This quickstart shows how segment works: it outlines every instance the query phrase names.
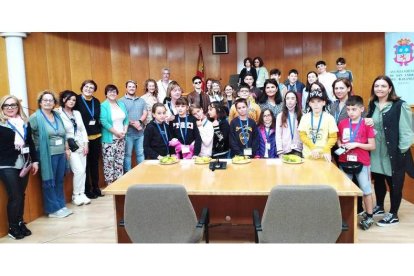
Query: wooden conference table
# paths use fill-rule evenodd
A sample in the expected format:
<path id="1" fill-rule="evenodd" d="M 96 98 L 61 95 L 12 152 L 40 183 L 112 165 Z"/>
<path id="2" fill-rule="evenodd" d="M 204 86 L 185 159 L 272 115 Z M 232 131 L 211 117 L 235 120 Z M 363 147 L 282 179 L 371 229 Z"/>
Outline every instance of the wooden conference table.
<path id="1" fill-rule="evenodd" d="M 118 224 L 124 218 L 124 202 L 126 192 L 129 186 L 136 184 L 181 184 L 185 186 L 198 217 L 203 207 L 208 207 L 210 211 L 210 224 L 252 224 L 252 210 L 257 208 L 262 215 L 269 192 L 274 185 L 299 185 L 326 184 L 334 187 L 339 196 L 343 218 L 349 226 L 349 230 L 342 233 L 337 242 L 352 243 L 356 240 L 356 232 L 357 223 L 356 216 L 357 196 L 362 196 L 362 191 L 333 164 L 325 161 L 307 160 L 301 164 L 285 164 L 279 159 L 254 159 L 250 164 L 232 164 L 231 160 L 227 160 L 227 169 L 211 171 L 208 165 L 195 165 L 193 160 L 182 160 L 178 163 L 169 165 L 160 165 L 157 160 L 148 160 L 141 163 L 105 189 L 103 193 L 114 195 L 116 213 L 117 235 L 119 243 L 131 242 L 124 228 Z"/>

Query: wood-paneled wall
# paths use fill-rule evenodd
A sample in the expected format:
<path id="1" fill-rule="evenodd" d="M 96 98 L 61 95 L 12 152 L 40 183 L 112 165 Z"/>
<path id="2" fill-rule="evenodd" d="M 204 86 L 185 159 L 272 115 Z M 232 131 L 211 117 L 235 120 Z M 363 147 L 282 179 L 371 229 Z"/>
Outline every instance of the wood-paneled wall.
<path id="1" fill-rule="evenodd" d="M 125 80 L 134 79 L 138 81 L 139 94 L 143 94 L 143 83 L 148 78 L 160 79 L 162 67 L 169 67 L 171 71 L 171 78 L 178 81 L 187 93 L 192 91 L 191 79 L 197 70 L 198 45 L 202 45 L 206 77 L 220 79 L 223 84 L 227 83 L 230 75 L 237 73 L 236 46 L 236 33 L 228 33 L 229 54 L 219 55 L 212 55 L 212 33 L 31 33 L 24 40 L 24 47 L 29 108 L 34 111 L 37 107 L 36 99 L 38 92 L 48 89 L 58 92 L 68 88 L 79 93 L 81 82 L 86 79 L 94 79 L 98 85 L 97 97 L 103 101 L 105 84 L 115 83 L 123 94 Z M 268 70 L 275 68 L 281 69 L 285 79 L 290 68 L 297 68 L 300 73 L 299 78 L 304 82 L 308 71 L 315 70 L 314 63 L 322 58 L 327 62 L 328 70 L 335 70 L 335 59 L 340 56 L 347 58 L 347 67 L 353 71 L 355 77 L 354 90 L 367 101 L 372 81 L 376 76 L 384 73 L 384 33 L 248 33 L 248 55 L 252 57 L 261 56 Z M 40 181 L 38 176 L 30 177 L 26 199 L 25 221 L 31 221 L 44 214 L 43 210 Z M 9 89 L 4 38 L 0 40 L 0 95 L 5 95 Z M 0 185 L 0 236 L 7 234 L 6 203 L 7 197 L 4 189 L 4 185 Z M 65 180 L 65 190 L 68 201 L 71 194 L 71 176 Z"/>
<path id="2" fill-rule="evenodd" d="M 7 62 L 6 51 L 5 40 L 0 38 L 0 97 L 4 96 L 4 95 L 8 94 L 9 88 L 8 76 L 7 69 Z"/>

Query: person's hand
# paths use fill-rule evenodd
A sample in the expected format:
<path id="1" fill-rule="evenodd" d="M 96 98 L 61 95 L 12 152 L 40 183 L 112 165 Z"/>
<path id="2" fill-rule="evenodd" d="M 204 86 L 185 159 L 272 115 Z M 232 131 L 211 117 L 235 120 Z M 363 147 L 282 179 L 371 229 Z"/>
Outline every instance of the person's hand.
<path id="1" fill-rule="evenodd" d="M 354 142 L 350 143 L 348 143 L 343 145 L 344 148 L 348 151 L 352 149 L 354 149 L 358 147 L 358 143 Z"/>
<path id="2" fill-rule="evenodd" d="M 321 157 L 320 154 L 319 150 L 317 149 L 313 149 L 315 150 L 312 150 L 310 154 L 313 159 L 319 159 Z"/>
<path id="3" fill-rule="evenodd" d="M 365 125 L 370 126 L 374 126 L 374 122 L 372 118 L 366 118 L 364 119 Z"/>
<path id="4" fill-rule="evenodd" d="M 332 160 L 331 154 L 329 153 L 325 153 L 324 152 L 323 157 L 326 161 L 331 162 Z"/>
<path id="5" fill-rule="evenodd" d="M 88 143 L 85 143 L 83 150 L 84 157 L 85 156 L 88 154 L 89 150 Z"/>
<path id="6" fill-rule="evenodd" d="M 70 149 L 66 149 L 65 151 L 66 159 L 69 160 L 70 160 L 70 157 L 71 153 Z"/>
<path id="7" fill-rule="evenodd" d="M 202 126 L 202 121 L 201 120 L 197 120 L 197 126 L 200 127 Z"/>
<path id="8" fill-rule="evenodd" d="M 39 167 L 38 163 L 39 164 L 38 162 L 34 162 L 32 165 L 31 171 L 33 176 L 34 175 L 38 172 Z"/>

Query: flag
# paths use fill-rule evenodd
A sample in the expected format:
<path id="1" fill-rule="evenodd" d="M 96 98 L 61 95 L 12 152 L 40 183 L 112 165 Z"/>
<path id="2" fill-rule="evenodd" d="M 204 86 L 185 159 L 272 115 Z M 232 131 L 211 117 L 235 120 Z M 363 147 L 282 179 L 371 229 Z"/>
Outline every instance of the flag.
<path id="1" fill-rule="evenodd" d="M 199 76 L 202 80 L 202 90 L 204 91 L 205 84 L 204 75 L 204 63 L 203 58 L 201 45 L 199 45 L 199 54 L 197 66 L 196 76 Z"/>

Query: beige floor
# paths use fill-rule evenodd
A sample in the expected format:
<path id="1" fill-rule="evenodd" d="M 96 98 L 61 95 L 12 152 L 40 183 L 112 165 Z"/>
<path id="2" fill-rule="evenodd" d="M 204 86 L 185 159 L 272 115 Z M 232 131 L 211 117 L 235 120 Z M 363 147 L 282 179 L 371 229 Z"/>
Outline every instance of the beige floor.
<path id="1" fill-rule="evenodd" d="M 33 235 L 17 241 L 6 237 L 0 238 L 0 243 L 106 243 L 116 243 L 113 197 L 108 195 L 107 196 L 93 200 L 91 205 L 77 207 L 71 204 L 67 204 L 74 212 L 74 214 L 64 219 L 54 219 L 42 217 L 26 225 L 32 230 Z M 403 201 L 399 212 L 400 222 L 398 225 L 387 227 L 379 227 L 375 225 L 367 231 L 358 230 L 358 243 L 414 243 L 414 205 L 404 200 Z M 387 202 L 385 208 L 389 208 Z"/>

